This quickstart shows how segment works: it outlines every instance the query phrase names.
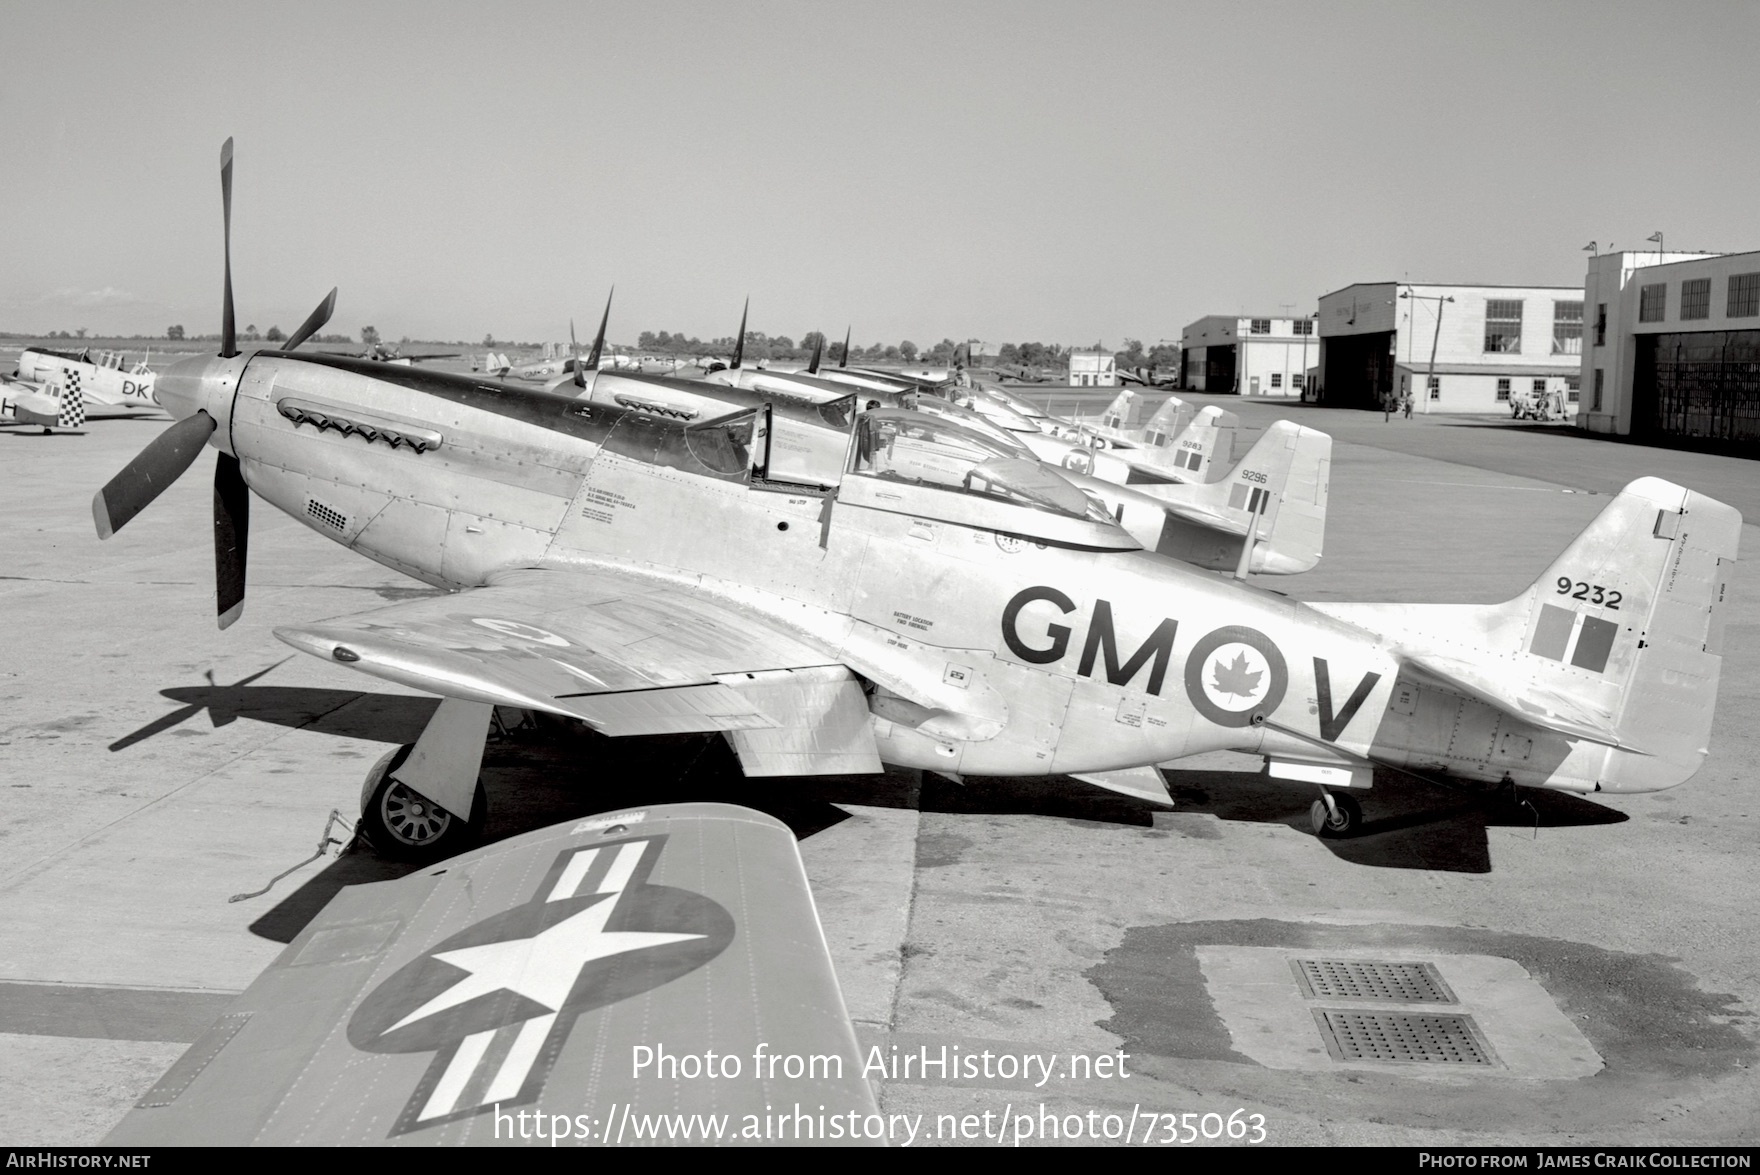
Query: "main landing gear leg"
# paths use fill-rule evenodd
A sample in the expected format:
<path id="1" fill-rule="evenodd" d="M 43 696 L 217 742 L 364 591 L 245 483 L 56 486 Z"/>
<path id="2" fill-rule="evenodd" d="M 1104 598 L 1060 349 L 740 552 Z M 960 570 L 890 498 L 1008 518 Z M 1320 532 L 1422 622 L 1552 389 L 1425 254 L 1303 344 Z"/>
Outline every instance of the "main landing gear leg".
<path id="1" fill-rule="evenodd" d="M 377 852 L 389 858 L 425 863 L 451 856 L 471 846 L 480 836 L 487 808 L 479 775 L 493 709 L 492 705 L 444 698 L 417 741 L 390 752 L 376 763 L 363 786 L 360 828 Z"/>
<path id="2" fill-rule="evenodd" d="M 1311 826 L 1317 835 L 1328 837 L 1341 837 L 1349 835 L 1360 829 L 1363 821 L 1362 811 L 1359 803 L 1353 796 L 1343 793 L 1336 794 L 1322 790 L 1320 799 L 1315 800 L 1310 810 Z"/>

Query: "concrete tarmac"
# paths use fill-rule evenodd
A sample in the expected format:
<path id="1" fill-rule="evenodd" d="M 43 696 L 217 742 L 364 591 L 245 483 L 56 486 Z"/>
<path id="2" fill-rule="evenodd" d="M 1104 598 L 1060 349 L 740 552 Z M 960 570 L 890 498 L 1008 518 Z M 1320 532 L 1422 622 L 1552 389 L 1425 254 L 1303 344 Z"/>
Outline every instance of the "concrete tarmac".
<path id="1" fill-rule="evenodd" d="M 1243 755 L 1184 760 L 1168 776 L 1177 806 L 1168 812 L 1065 779 L 949 781 L 897 771 L 882 777 L 745 782 L 716 739 L 608 740 L 545 721 L 492 741 L 485 764 L 493 837 L 639 801 L 722 799 L 772 810 L 796 829 L 859 1037 L 888 1068 L 878 1084 L 886 1111 L 925 1115 L 920 1143 L 982 1142 L 984 1132 L 1066 1143 L 1070 1129 L 1229 1143 L 1229 1122 L 1270 1144 L 1754 1143 L 1760 1136 L 1755 1010 L 1760 1007 L 1756 774 L 1760 764 L 1760 608 L 1747 571 L 1737 571 L 1711 756 L 1696 778 L 1664 794 L 1615 798 L 1524 793 L 1522 807 L 1388 776 L 1366 795 L 1363 835 L 1323 842 L 1307 831 L 1310 789 L 1272 783 Z M 213 627 L 209 455 L 109 543 L 93 537 L 90 496 L 164 425 L 126 419 L 91 423 L 85 436 L 0 436 L 0 1067 L 0 1139 L 16 1145 L 94 1142 L 341 886 L 395 872 L 361 851 L 312 859 L 331 809 L 353 819 L 361 780 L 376 757 L 417 734 L 436 702 L 291 653 L 269 628 L 352 613 L 428 592 L 255 502 L 248 605 L 238 625 Z M 1414 420 L 1215 398 L 1256 430 L 1281 415 L 1335 434 L 1326 561 L 1309 575 L 1264 583 L 1303 599 L 1491 601 L 1522 590 L 1627 480 L 1651 472 L 1713 494 L 1760 520 L 1755 463 L 1595 440 L 1544 427 L 1440 417 Z M 1318 995 L 1304 964 L 1433 977 L 1452 1000 L 1422 1006 L 1461 1058 L 1452 1064 L 1362 1059 L 1352 1037 L 1384 1003 Z M 902 1063 L 970 1056 L 972 1077 Z M 1743 554 L 1760 556 L 1751 524 Z"/>

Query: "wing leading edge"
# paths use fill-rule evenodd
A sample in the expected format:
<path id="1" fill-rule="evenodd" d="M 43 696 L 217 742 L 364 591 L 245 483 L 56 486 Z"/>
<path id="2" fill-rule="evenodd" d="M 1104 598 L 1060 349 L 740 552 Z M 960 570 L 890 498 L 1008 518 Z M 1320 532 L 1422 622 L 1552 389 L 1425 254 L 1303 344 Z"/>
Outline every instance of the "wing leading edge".
<path id="1" fill-rule="evenodd" d="M 867 773 L 881 770 L 860 681 L 840 661 L 763 618 L 667 583 L 607 568 L 505 572 L 487 586 L 444 597 L 414 601 L 339 621 L 276 629 L 276 636 L 300 650 L 403 685 L 460 699 L 546 711 L 582 719 L 603 733 L 616 736 L 726 731 L 749 775 Z"/>

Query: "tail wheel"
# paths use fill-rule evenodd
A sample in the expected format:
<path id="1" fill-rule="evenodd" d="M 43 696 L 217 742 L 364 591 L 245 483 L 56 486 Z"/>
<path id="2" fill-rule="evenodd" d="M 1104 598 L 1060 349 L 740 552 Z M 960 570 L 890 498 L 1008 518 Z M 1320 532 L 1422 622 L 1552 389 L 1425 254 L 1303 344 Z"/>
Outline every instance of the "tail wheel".
<path id="1" fill-rule="evenodd" d="M 1331 805 L 1324 799 L 1315 800 L 1310 810 L 1311 826 L 1316 834 L 1325 837 L 1344 837 L 1359 831 L 1363 822 L 1362 810 L 1357 800 L 1348 794 L 1330 794 Z"/>
<path id="2" fill-rule="evenodd" d="M 454 855 L 474 845 L 479 838 L 486 809 L 486 798 L 481 782 L 477 784 L 472 804 L 472 817 L 469 822 L 393 778 L 393 773 L 402 765 L 413 748 L 412 744 L 400 747 L 380 759 L 369 774 L 359 827 L 377 853 L 390 859 L 426 863 Z"/>

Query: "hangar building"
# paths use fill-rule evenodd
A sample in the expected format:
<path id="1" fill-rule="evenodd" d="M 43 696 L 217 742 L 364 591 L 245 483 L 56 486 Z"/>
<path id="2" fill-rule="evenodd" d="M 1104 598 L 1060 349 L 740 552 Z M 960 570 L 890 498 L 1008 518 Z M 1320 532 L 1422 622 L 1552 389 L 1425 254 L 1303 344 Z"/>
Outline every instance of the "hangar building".
<path id="1" fill-rule="evenodd" d="M 1592 310 L 1591 342 L 1582 355 L 1582 379 L 1588 395 L 1579 423 L 1593 431 L 1653 438 L 1685 438 L 1760 448 L 1760 251 L 1735 254 L 1621 253 L 1592 257 L 1585 277 L 1584 300 Z"/>
<path id="2" fill-rule="evenodd" d="M 1313 318 L 1205 316 L 1182 329 L 1180 387 L 1191 391 L 1254 396 L 1297 396 L 1303 393 L 1306 372 L 1317 352 Z"/>
<path id="3" fill-rule="evenodd" d="M 1319 319 L 1320 392 L 1311 398 L 1333 407 L 1380 408 L 1384 397 L 1412 393 L 1416 412 L 1509 413 L 1512 395 L 1558 392 L 1574 411 L 1580 387 L 1584 294 L 1574 287 L 1460 285 L 1383 282 L 1354 284 L 1321 297 Z"/>

